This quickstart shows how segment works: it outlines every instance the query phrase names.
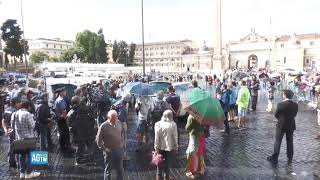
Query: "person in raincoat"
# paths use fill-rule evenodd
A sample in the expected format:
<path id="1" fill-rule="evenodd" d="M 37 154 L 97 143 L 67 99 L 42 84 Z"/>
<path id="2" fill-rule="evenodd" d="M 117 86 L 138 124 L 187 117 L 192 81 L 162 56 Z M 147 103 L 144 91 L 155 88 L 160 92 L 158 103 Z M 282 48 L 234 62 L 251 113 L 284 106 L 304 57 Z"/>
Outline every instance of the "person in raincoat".
<path id="1" fill-rule="evenodd" d="M 239 119 L 238 128 L 244 128 L 245 124 L 245 121 L 247 109 L 249 105 L 250 101 L 250 94 L 249 90 L 247 86 L 247 82 L 245 81 L 241 81 L 241 85 L 240 89 L 238 93 L 238 95 L 236 103 L 238 106 L 238 115 Z"/>
<path id="2" fill-rule="evenodd" d="M 189 115 L 186 126 L 186 130 L 189 134 L 189 143 L 186 152 L 187 157 L 186 176 L 190 178 L 194 178 L 200 175 L 204 175 L 205 169 L 204 155 L 205 153 L 205 143 L 204 130 L 200 123 L 191 115 Z"/>

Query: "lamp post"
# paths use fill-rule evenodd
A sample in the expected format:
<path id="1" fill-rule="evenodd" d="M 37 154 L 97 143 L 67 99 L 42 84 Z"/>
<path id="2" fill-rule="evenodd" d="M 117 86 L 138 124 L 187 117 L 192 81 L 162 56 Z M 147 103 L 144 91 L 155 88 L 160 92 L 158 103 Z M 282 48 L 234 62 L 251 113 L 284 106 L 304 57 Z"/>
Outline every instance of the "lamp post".
<path id="1" fill-rule="evenodd" d="M 145 76 L 145 56 L 144 41 L 144 15 L 143 4 L 143 0 L 141 0 L 141 12 L 142 28 L 142 52 L 143 68 L 143 76 Z"/>
<path id="2" fill-rule="evenodd" d="M 23 5 L 22 0 L 20 1 L 21 3 L 21 19 L 23 32 L 22 36 L 23 34 L 23 40 L 24 38 L 23 43 L 23 52 L 25 60 L 25 65 L 27 77 L 28 77 L 28 64 L 26 54 L 26 49 L 25 40 L 26 42 L 25 35 L 24 23 L 23 12 Z"/>

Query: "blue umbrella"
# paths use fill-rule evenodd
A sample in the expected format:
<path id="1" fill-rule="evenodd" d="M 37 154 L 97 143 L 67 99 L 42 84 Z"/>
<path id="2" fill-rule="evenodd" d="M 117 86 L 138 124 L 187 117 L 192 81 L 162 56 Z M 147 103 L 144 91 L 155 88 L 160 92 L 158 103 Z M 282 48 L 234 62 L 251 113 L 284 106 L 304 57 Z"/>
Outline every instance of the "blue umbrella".
<path id="1" fill-rule="evenodd" d="M 137 83 L 133 85 L 130 85 L 130 87 L 128 87 L 129 93 L 141 96 L 148 96 L 153 95 L 153 92 L 151 86 L 147 84 L 143 83 Z"/>

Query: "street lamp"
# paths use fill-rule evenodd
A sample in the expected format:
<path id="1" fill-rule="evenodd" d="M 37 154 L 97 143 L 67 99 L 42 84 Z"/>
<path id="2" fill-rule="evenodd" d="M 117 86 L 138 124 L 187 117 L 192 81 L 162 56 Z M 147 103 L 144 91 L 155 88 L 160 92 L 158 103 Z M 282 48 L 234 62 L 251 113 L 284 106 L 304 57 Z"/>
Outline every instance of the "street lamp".
<path id="1" fill-rule="evenodd" d="M 23 7 L 22 0 L 20 1 L 21 3 L 21 19 L 23 32 L 22 36 L 23 34 L 23 40 L 24 38 L 23 43 L 23 52 L 25 60 L 25 63 L 26 73 L 28 77 L 28 64 L 26 54 L 26 49 L 25 40 L 26 42 L 25 35 L 24 23 L 23 12 Z"/>
<path id="2" fill-rule="evenodd" d="M 141 0 L 141 10 L 142 26 L 142 52 L 143 68 L 143 76 L 145 76 L 145 56 L 144 41 L 144 15 L 143 4 L 143 0 Z"/>

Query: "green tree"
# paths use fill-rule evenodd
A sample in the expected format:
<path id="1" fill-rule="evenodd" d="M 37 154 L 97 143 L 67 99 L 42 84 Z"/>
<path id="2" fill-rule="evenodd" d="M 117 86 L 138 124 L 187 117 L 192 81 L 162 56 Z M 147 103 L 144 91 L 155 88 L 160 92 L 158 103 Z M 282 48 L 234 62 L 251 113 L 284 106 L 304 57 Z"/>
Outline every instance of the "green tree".
<path id="1" fill-rule="evenodd" d="M 116 40 L 115 40 L 113 44 L 112 55 L 112 57 L 114 62 L 118 62 L 118 60 L 120 52 L 119 46 Z"/>
<path id="2" fill-rule="evenodd" d="M 6 44 L 6 47 L 3 49 L 6 55 L 5 58 L 6 68 L 8 65 L 9 61 L 7 56 L 9 55 L 12 57 L 13 57 L 14 64 L 16 65 L 17 59 L 18 58 L 22 59 L 23 51 L 24 53 L 23 44 L 25 41 L 26 45 L 26 52 L 28 48 L 27 45 L 27 41 L 21 40 L 21 36 L 23 32 L 20 27 L 17 23 L 17 20 L 11 19 L 7 19 L 2 25 L 0 29 L 1 29 L 2 35 L 1 37 Z"/>
<path id="3" fill-rule="evenodd" d="M 26 55 L 29 55 L 29 48 L 28 41 L 27 41 L 23 39 L 21 39 L 20 44 L 21 44 L 20 49 L 21 47 L 20 51 L 21 55 L 20 56 L 20 63 L 23 63 L 24 54 L 23 54 L 25 50 Z"/>
<path id="4" fill-rule="evenodd" d="M 70 62 L 74 59 L 74 55 L 76 55 L 78 60 L 79 58 L 80 60 L 80 62 L 85 62 L 85 53 L 83 49 L 75 47 L 74 47 L 72 48 L 71 48 L 63 52 L 59 59 L 62 62 Z"/>
<path id="5" fill-rule="evenodd" d="M 127 65 L 128 63 L 128 46 L 126 42 L 124 41 L 120 41 L 118 45 L 119 47 L 119 54 L 118 58 L 117 63 L 122 64 L 123 64 Z"/>
<path id="6" fill-rule="evenodd" d="M 53 56 L 55 57 L 50 57 L 49 60 L 51 62 L 59 62 L 60 61 L 59 57 L 57 57 Z"/>
<path id="7" fill-rule="evenodd" d="M 76 40 L 75 45 L 76 49 L 83 49 L 84 55 L 85 55 L 84 62 L 93 63 L 102 63 L 107 62 L 108 58 L 106 51 L 107 44 L 104 39 L 103 31 L 101 28 L 98 33 L 92 32 L 88 30 L 81 32 L 76 35 Z"/>
<path id="8" fill-rule="evenodd" d="M 30 57 L 30 61 L 34 63 L 41 63 L 46 60 L 49 60 L 49 55 L 43 52 L 37 52 L 33 53 Z"/>
<path id="9" fill-rule="evenodd" d="M 129 55 L 129 59 L 128 64 L 132 64 L 131 65 L 134 63 L 134 59 L 136 47 L 136 44 L 132 43 L 130 45 Z"/>
<path id="10" fill-rule="evenodd" d="M 108 60 L 108 55 L 106 51 L 107 45 L 107 43 L 106 43 L 104 38 L 103 29 L 99 29 L 98 34 L 96 41 L 95 48 L 96 46 L 96 62 L 99 63 L 106 63 Z"/>

